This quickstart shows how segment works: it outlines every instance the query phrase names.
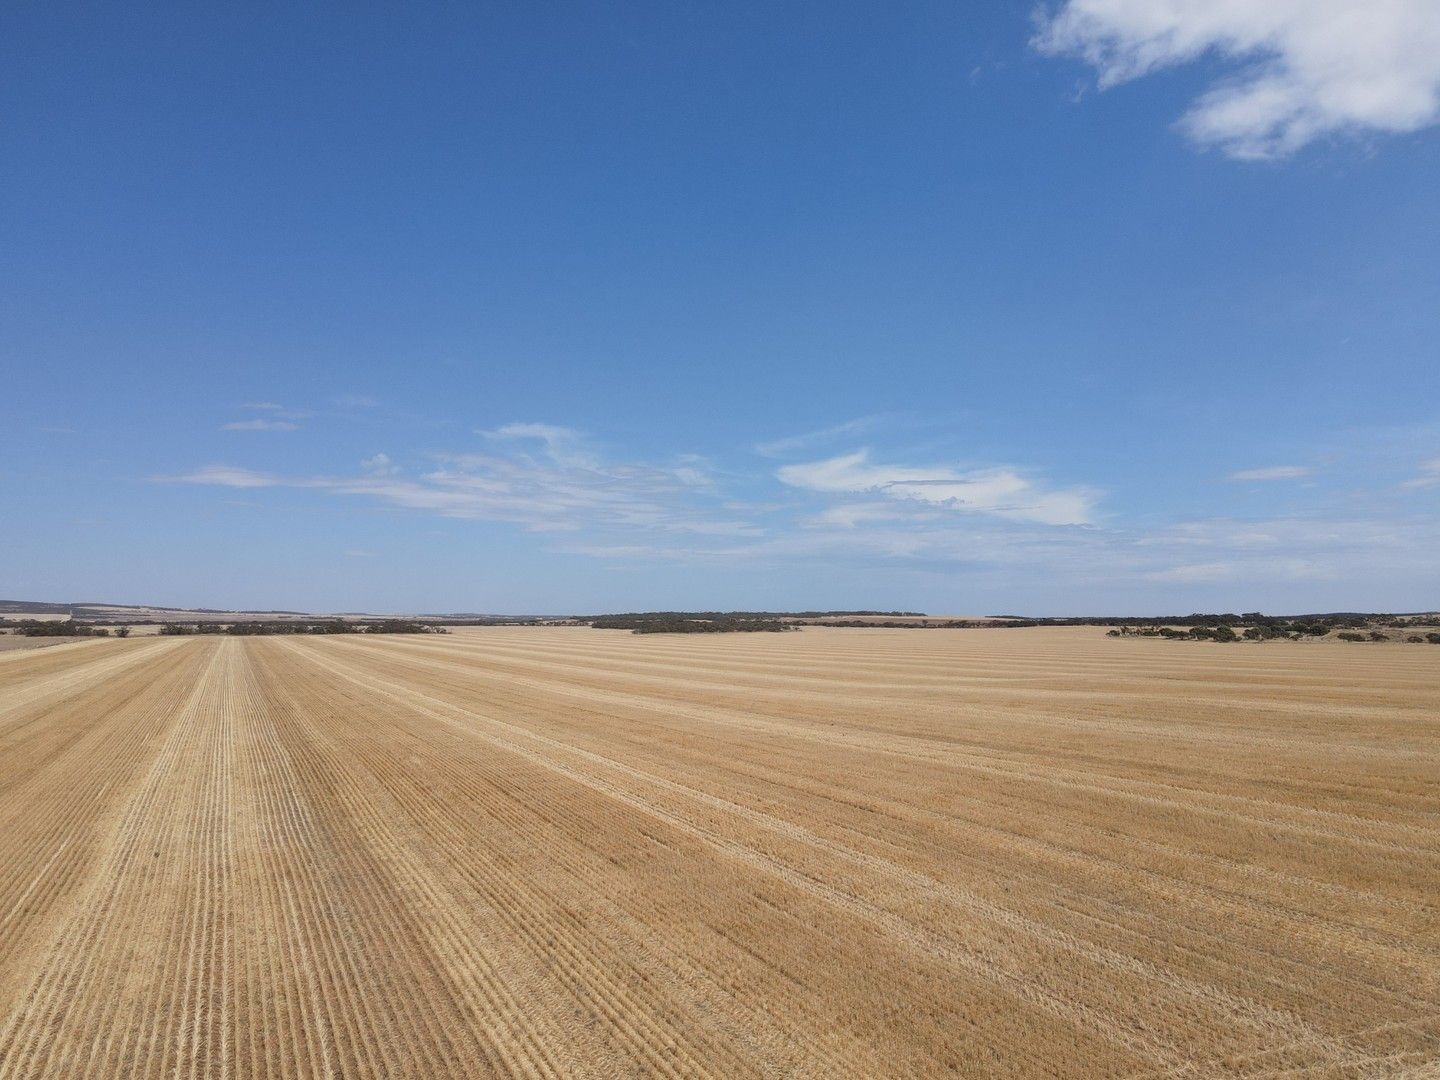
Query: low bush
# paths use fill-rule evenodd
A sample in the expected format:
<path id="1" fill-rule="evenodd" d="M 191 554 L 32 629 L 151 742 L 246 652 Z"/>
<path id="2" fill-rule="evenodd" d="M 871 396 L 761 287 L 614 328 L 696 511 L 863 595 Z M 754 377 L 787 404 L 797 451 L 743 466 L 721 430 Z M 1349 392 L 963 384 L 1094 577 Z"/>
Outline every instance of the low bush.
<path id="1" fill-rule="evenodd" d="M 1216 626 L 1195 626 L 1190 628 L 1188 636 L 1200 640 L 1208 640 L 1227 643 L 1237 641 L 1238 637 L 1230 626 L 1226 625 Z"/>
<path id="2" fill-rule="evenodd" d="M 737 614 L 656 612 L 595 617 L 590 622 L 591 627 L 599 629 L 627 629 L 639 634 L 662 633 L 779 632 L 794 630 L 794 625 L 778 618 Z"/>
<path id="3" fill-rule="evenodd" d="M 16 634 L 28 637 L 88 637 L 95 636 L 104 637 L 109 636 L 109 630 L 102 628 L 98 628 L 68 620 L 20 620 L 16 625 Z"/>

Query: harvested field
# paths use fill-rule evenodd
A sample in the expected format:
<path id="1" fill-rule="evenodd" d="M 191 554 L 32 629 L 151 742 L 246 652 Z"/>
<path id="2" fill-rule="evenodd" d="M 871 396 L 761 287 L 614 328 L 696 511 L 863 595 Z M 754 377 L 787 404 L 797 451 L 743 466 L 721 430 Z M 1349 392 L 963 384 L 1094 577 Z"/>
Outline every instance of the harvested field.
<path id="1" fill-rule="evenodd" d="M 161 638 L 106 640 L 0 655 L 0 1078 L 221 1077 L 1371 1077 L 1440 1076 L 1440 649 L 1226 645 L 1107 639 L 1100 629 L 941 631 L 808 629 L 788 635 L 646 636 L 568 628 L 503 628 L 431 637 Z"/>
<path id="2" fill-rule="evenodd" d="M 40 648 L 82 640 L 81 638 L 54 637 L 35 637 L 0 635 L 0 652 L 6 652 Z"/>

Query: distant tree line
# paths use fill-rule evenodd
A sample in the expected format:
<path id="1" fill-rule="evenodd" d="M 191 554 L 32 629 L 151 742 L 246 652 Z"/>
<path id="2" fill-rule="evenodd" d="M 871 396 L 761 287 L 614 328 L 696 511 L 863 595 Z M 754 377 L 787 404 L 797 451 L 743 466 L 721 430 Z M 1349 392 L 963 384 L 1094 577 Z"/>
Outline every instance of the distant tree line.
<path id="1" fill-rule="evenodd" d="M 710 633 L 746 631 L 780 632 L 798 628 L 810 620 L 823 619 L 826 627 L 930 629 L 1017 629 L 1041 627 L 1107 626 L 1112 637 L 1139 636 L 1226 642 L 1322 637 L 1334 631 L 1365 631 L 1365 640 L 1377 640 L 1375 626 L 1421 629 L 1434 623 L 1434 616 L 1345 613 L 1272 617 L 1261 612 L 1227 613 L 1194 613 L 1182 616 L 1129 618 L 1107 617 L 1034 618 L 1000 616 L 972 619 L 939 619 L 922 622 L 889 620 L 925 618 L 918 613 L 884 612 L 652 611 L 574 617 L 571 621 L 600 629 L 627 629 L 639 633 Z M 1434 634 L 1412 633 L 1405 641 L 1422 642 L 1437 640 Z"/>
<path id="2" fill-rule="evenodd" d="M 1368 616 L 1348 613 L 1322 616 L 1275 617 L 1253 612 L 1240 615 L 1198 616 L 1186 630 L 1167 625 L 1122 625 L 1107 632 L 1110 637 L 1158 637 L 1176 640 L 1208 640 L 1220 642 L 1284 640 L 1325 637 L 1335 630 L 1337 639 L 1350 642 L 1391 640 L 1390 635 L 1373 628 L 1377 625 L 1391 627 L 1412 627 L 1425 625 L 1415 618 L 1403 619 L 1386 615 Z M 1403 639 L 1407 642 L 1440 644 L 1440 632 L 1411 633 Z M 1241 632 L 1236 632 L 1235 625 L 1242 626 Z"/>
<path id="3" fill-rule="evenodd" d="M 851 610 L 835 610 L 831 611 L 806 611 L 771 613 L 749 613 L 759 615 L 768 615 L 807 619 L 854 617 L 860 616 L 871 617 L 925 617 L 926 613 L 913 611 Z"/>
<path id="4" fill-rule="evenodd" d="M 794 624 L 768 614 L 740 612 L 726 613 L 713 612 L 695 613 L 669 612 L 629 613 L 589 618 L 591 628 L 604 629 L 622 629 L 641 634 L 660 633 L 783 632 L 795 629 Z"/>
<path id="5" fill-rule="evenodd" d="M 1061 625 L 1075 625 L 1075 623 L 1057 620 L 1013 619 L 1008 618 L 931 620 L 923 622 L 909 621 L 893 621 L 873 618 L 865 619 L 827 618 L 821 625 L 829 627 L 847 628 L 928 629 L 1003 629 Z"/>
<path id="6" fill-rule="evenodd" d="M 590 623 L 597 619 L 650 619 L 672 617 L 702 619 L 808 619 L 869 616 L 874 617 L 925 617 L 922 612 L 863 610 L 807 611 L 782 611 L 731 610 L 727 611 L 654 611 L 609 613 L 597 615 L 582 615 L 573 617 L 578 621 Z"/>
<path id="7" fill-rule="evenodd" d="M 67 620 L 43 620 L 21 619 L 19 620 L 0 620 L 0 626 L 13 628 L 17 635 L 31 637 L 110 637 L 110 631 L 102 627 L 96 627 Z M 117 636 L 128 636 L 128 628 L 123 628 L 124 634 L 117 632 Z"/>

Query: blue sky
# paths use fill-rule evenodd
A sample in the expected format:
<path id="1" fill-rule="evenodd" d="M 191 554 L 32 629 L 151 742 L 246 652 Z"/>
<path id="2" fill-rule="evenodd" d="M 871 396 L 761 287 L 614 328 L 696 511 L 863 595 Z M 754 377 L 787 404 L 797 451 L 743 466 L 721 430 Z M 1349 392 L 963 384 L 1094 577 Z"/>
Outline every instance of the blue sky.
<path id="1" fill-rule="evenodd" d="M 370 11 L 13 6 L 0 16 L 0 516 L 6 523 L 0 597 L 314 609 L 552 612 L 654 608 L 899 607 L 960 614 L 1434 608 L 1440 601 L 1440 18 L 1430 0 L 1279 0 L 1271 5 L 1072 0 L 1065 4 L 472 5 Z"/>

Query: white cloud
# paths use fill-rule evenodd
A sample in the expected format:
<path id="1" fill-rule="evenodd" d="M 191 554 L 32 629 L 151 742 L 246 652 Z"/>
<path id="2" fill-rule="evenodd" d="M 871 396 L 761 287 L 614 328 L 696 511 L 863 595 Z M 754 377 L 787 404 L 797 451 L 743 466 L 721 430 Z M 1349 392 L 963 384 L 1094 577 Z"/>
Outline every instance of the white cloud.
<path id="1" fill-rule="evenodd" d="M 1084 489 L 1046 489 L 1009 468 L 962 472 L 946 466 L 910 467 L 871 464 L 866 449 L 824 460 L 781 467 L 776 474 L 783 483 L 813 491 L 841 493 L 868 493 L 957 510 L 974 511 L 1016 520 L 1053 525 L 1089 524 L 1093 517 L 1094 493 Z"/>
<path id="2" fill-rule="evenodd" d="M 863 525 L 906 518 L 906 514 L 891 502 L 873 502 L 851 503 L 847 502 L 828 508 L 817 514 L 802 520 L 802 524 L 814 528 L 836 527 L 846 529 L 852 529 Z"/>
<path id="3" fill-rule="evenodd" d="M 361 461 L 361 467 L 368 473 L 374 475 L 393 475 L 400 471 L 387 454 L 381 452 Z"/>
<path id="4" fill-rule="evenodd" d="M 1084 529 L 1054 526 L 1093 522 L 1096 494 L 1084 488 L 1055 488 L 1012 467 L 968 470 L 955 465 L 885 465 L 866 450 L 752 473 L 724 471 L 693 455 L 678 455 L 661 464 L 616 460 L 571 429 L 542 424 L 512 424 L 490 431 L 481 453 L 437 454 L 424 472 L 401 471 L 385 453 L 375 453 L 346 475 L 278 474 L 216 463 L 163 481 L 232 489 L 280 488 L 327 498 L 349 497 L 378 508 L 513 525 L 533 533 L 546 550 L 606 559 L 729 566 L 736 575 L 761 564 L 779 575 L 811 565 L 867 581 L 870 575 L 908 574 L 941 588 L 956 581 L 1003 596 L 1028 595 L 1043 606 L 1067 597 L 1147 598 L 1139 610 L 1250 610 L 1286 596 L 1292 610 L 1324 610 L 1348 606 L 1417 607 L 1440 586 L 1440 519 L 1426 509 L 1428 498 L 1402 497 L 1395 484 L 1409 475 L 1408 488 L 1440 488 L 1440 458 L 1434 457 L 1433 431 L 1406 443 L 1403 458 L 1411 468 L 1370 493 L 1347 490 L 1334 498 L 1315 488 L 1308 513 L 1288 517 L 1182 520 L 1163 527 L 1120 526 L 1113 518 Z M 1281 479 L 1300 467 L 1273 465 L 1237 473 Z M 363 536 L 347 534 L 336 550 L 364 551 Z M 1394 469 L 1397 456 L 1386 449 L 1385 468 Z"/>
<path id="5" fill-rule="evenodd" d="M 493 430 L 481 432 L 488 437 L 499 439 L 525 439 L 530 438 L 539 439 L 548 444 L 562 442 L 572 442 L 579 437 L 578 432 L 566 427 L 544 423 L 524 422 L 516 422 L 503 425 Z"/>
<path id="6" fill-rule="evenodd" d="M 768 457 L 779 457 L 827 442 L 839 436 L 867 431 L 877 426 L 884 419 L 879 416 L 865 416 L 821 429 L 814 430 L 755 444 L 753 448 L 756 453 Z"/>
<path id="7" fill-rule="evenodd" d="M 1103 89 L 1212 54 L 1239 65 L 1239 72 L 1202 93 L 1179 123 L 1198 145 L 1218 148 L 1235 158 L 1280 158 L 1325 135 L 1413 132 L 1440 121 L 1440 4 L 1433 0 L 1066 0 L 1053 16 L 1042 17 L 1034 45 L 1047 55 L 1076 55 L 1096 68 Z"/>
<path id="8" fill-rule="evenodd" d="M 1274 609 L 1275 596 L 1292 611 L 1323 610 L 1351 606 L 1387 606 L 1375 596 L 1403 597 L 1388 604 L 1404 611 L 1419 607 L 1440 583 L 1440 572 L 1430 552 L 1440 548 L 1440 523 L 1432 519 L 1282 518 L 1254 521 L 1215 519 L 1188 522 L 1151 532 L 1107 528 L 1059 529 L 989 517 L 937 513 L 888 521 L 866 520 L 863 512 L 853 520 L 803 521 L 812 527 L 726 543 L 608 547 L 583 543 L 567 550 L 598 556 L 774 566 L 820 564 L 839 572 L 875 572 L 889 564 L 972 584 L 987 583 L 1005 597 L 1041 584 L 1056 595 L 1089 595 L 1092 612 L 1104 611 L 1105 597 L 1146 597 L 1140 610 L 1162 611 Z"/>
<path id="9" fill-rule="evenodd" d="M 314 415 L 311 411 L 288 407 L 278 403 L 265 401 L 246 403 L 240 407 L 247 410 L 267 412 L 280 419 L 294 420 L 310 418 Z"/>
<path id="10" fill-rule="evenodd" d="M 160 482 L 196 484 L 240 488 L 255 488 L 276 486 L 285 483 L 282 479 L 271 475 L 237 467 L 222 465 L 209 465 L 181 475 L 155 478 Z"/>
<path id="11" fill-rule="evenodd" d="M 1285 581 L 1330 580 L 1338 575 L 1328 567 L 1325 559 L 1282 557 L 1267 557 L 1240 561 L 1220 561 L 1208 563 L 1184 564 L 1145 573 L 1144 579 L 1149 581 L 1180 584 L 1205 584 L 1227 582 L 1242 582 L 1251 587 L 1258 580 Z"/>
<path id="12" fill-rule="evenodd" d="M 570 431 L 546 425 L 508 425 L 498 439 L 542 439 L 551 450 L 538 459 L 522 451 L 502 454 L 437 454 L 438 467 L 415 478 L 401 476 L 386 454 L 377 454 L 361 463 L 366 472 L 353 476 L 278 476 L 226 465 L 211 465 L 186 474 L 156 478 L 162 482 L 247 488 L 284 486 L 373 499 L 398 507 L 436 513 L 447 517 L 507 522 L 538 532 L 574 531 L 579 529 L 640 530 L 669 534 L 732 536 L 758 535 L 760 529 L 742 518 L 722 512 L 700 460 L 691 457 L 672 467 L 602 461 Z"/>
<path id="13" fill-rule="evenodd" d="M 1265 481 L 1299 479 L 1311 475 L 1312 471 L 1309 467 L 1290 465 L 1280 465 L 1236 471 L 1229 474 L 1228 479 L 1232 481 Z"/>
<path id="14" fill-rule="evenodd" d="M 551 461 L 575 466 L 593 468 L 597 464 L 593 456 L 581 448 L 581 434 L 567 427 L 543 423 L 524 422 L 506 424 L 496 429 L 477 432 L 489 439 L 501 441 L 517 440 L 521 441 L 532 440 L 540 442 Z"/>
<path id="15" fill-rule="evenodd" d="M 1234 577 L 1236 568 L 1234 564 L 1227 562 L 1214 562 L 1199 564 L 1187 564 L 1146 572 L 1145 578 L 1152 581 L 1182 583 L 1199 583 L 1223 581 Z"/>
<path id="16" fill-rule="evenodd" d="M 1421 463 L 1419 467 L 1420 475 L 1405 482 L 1402 486 L 1407 489 L 1418 489 L 1436 486 L 1440 486 L 1440 458 L 1435 458 Z"/>
<path id="17" fill-rule="evenodd" d="M 1414 610 L 1423 607 L 1440 582 L 1440 572 L 1431 552 L 1440 547 L 1440 520 L 1395 514 L 1379 517 L 1348 516 L 1301 516 L 1253 521 L 1218 519 L 1183 522 L 1109 547 L 1086 579 L 1095 585 L 1135 578 L 1180 590 L 1166 595 L 1195 598 L 1201 610 L 1246 610 L 1261 606 L 1260 596 L 1290 595 L 1291 612 L 1347 608 Z"/>
<path id="18" fill-rule="evenodd" d="M 289 421 L 265 419 L 254 419 L 250 420 L 230 422 L 222 425 L 222 430 L 239 431 L 294 431 L 299 429 L 298 425 Z"/>

